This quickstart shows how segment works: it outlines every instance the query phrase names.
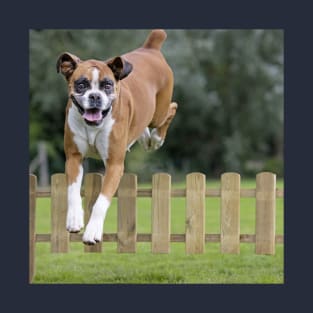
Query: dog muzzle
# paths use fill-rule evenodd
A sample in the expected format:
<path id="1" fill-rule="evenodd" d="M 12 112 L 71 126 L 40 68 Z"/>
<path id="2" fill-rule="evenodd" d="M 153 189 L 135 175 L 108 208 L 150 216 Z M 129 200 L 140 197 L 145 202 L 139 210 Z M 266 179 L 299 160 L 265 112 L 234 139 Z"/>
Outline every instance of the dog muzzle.
<path id="1" fill-rule="evenodd" d="M 71 98 L 73 102 L 84 119 L 87 124 L 90 125 L 95 125 L 95 126 L 100 124 L 110 111 L 112 107 L 112 101 L 110 104 L 108 108 L 104 110 L 101 110 L 97 108 L 84 109 L 78 102 L 76 98 L 72 95 L 71 94 Z"/>

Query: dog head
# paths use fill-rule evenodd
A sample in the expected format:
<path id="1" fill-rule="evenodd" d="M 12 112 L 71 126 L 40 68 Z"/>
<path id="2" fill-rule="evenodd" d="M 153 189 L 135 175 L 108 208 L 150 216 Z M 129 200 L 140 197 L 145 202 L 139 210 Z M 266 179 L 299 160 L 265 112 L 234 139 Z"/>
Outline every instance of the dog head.
<path id="1" fill-rule="evenodd" d="M 117 95 L 118 85 L 119 81 L 128 76 L 132 70 L 132 65 L 121 57 L 117 57 L 105 62 L 104 61 L 92 60 L 82 61 L 75 55 L 68 53 L 64 53 L 57 59 L 57 72 L 61 72 L 65 77 L 68 83 L 69 93 L 69 97 L 70 97 L 87 124 L 95 126 L 100 125 L 107 114 L 110 110 L 113 101 Z"/>

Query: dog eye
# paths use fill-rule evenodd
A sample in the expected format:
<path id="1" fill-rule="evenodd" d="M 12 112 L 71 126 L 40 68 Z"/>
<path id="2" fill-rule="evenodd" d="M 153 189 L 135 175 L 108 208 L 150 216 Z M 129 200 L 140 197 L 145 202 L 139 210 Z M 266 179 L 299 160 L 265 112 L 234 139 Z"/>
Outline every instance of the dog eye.
<path id="1" fill-rule="evenodd" d="M 83 79 L 84 80 L 80 79 L 79 80 L 75 82 L 75 89 L 77 93 L 83 93 L 88 87 L 89 89 L 89 84 L 87 80 Z"/>
<path id="2" fill-rule="evenodd" d="M 105 80 L 100 83 L 100 88 L 103 89 L 110 90 L 113 86 L 113 82 L 109 80 Z"/>
<path id="3" fill-rule="evenodd" d="M 112 86 L 112 84 L 108 83 L 107 82 L 104 86 L 105 89 L 110 89 Z"/>
<path id="4" fill-rule="evenodd" d="M 77 89 L 81 91 L 86 88 L 86 85 L 83 83 L 81 83 L 77 85 Z"/>

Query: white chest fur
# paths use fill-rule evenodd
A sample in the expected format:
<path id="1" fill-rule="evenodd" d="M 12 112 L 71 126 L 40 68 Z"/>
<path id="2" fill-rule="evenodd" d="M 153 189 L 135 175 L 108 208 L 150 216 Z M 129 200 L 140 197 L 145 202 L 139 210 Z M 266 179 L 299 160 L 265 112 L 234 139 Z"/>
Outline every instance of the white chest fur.
<path id="1" fill-rule="evenodd" d="M 73 139 L 78 148 L 79 152 L 85 157 L 101 158 L 105 162 L 108 156 L 109 138 L 110 133 L 112 129 L 114 122 L 110 111 L 99 126 L 90 126 L 86 124 L 77 109 L 73 104 L 68 113 L 68 120 L 69 126 L 74 135 Z"/>

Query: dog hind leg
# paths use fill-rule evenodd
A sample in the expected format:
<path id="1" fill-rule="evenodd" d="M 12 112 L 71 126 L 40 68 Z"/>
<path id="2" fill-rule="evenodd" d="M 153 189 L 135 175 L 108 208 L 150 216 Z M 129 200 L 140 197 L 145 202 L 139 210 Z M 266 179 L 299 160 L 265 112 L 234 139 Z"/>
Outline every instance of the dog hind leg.
<path id="1" fill-rule="evenodd" d="M 167 115 L 164 121 L 161 125 L 157 127 L 152 129 L 151 134 L 150 144 L 149 146 L 150 150 L 155 150 L 161 147 L 164 143 L 168 128 L 170 124 L 176 113 L 177 107 L 178 107 L 177 103 L 173 102 L 172 102 L 169 107 Z"/>
<path id="2" fill-rule="evenodd" d="M 137 141 L 138 141 L 141 146 L 147 151 L 151 150 L 150 149 L 150 145 L 151 137 L 150 131 L 148 127 L 146 127 L 144 131 Z"/>

